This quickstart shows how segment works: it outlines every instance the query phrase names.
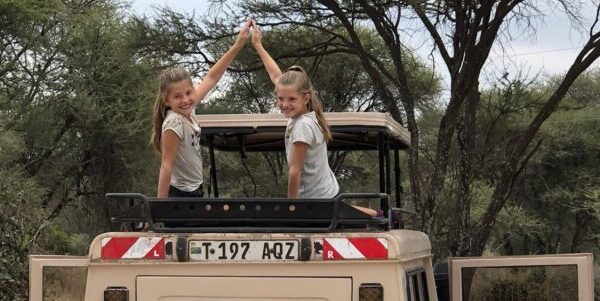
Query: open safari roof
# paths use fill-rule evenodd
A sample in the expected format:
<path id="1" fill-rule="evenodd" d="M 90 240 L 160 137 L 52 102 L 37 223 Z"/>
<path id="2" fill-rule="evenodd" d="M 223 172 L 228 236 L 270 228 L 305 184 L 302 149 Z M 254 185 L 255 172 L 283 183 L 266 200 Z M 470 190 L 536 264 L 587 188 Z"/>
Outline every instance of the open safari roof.
<path id="1" fill-rule="evenodd" d="M 211 115 L 198 115 L 198 119 L 202 128 L 202 134 L 205 138 L 203 143 L 210 143 L 209 139 L 212 139 L 212 144 L 215 149 L 227 151 L 273 151 L 284 150 L 284 136 L 288 119 L 281 114 L 215 114 Z M 410 144 L 410 136 L 408 131 L 386 113 L 368 112 L 337 112 L 335 113 L 324 113 L 334 138 L 328 144 L 328 150 L 376 150 L 381 137 L 387 141 L 390 149 L 406 149 Z"/>
<path id="2" fill-rule="evenodd" d="M 400 208 L 401 187 L 400 182 L 400 166 L 399 151 L 408 148 L 410 144 L 410 136 L 408 131 L 386 113 L 368 112 L 336 112 L 324 114 L 333 137 L 328 144 L 328 150 L 372 150 L 378 152 L 379 182 L 379 193 L 390 195 L 394 186 L 395 192 L 396 206 Z M 201 143 L 208 146 L 210 161 L 210 178 L 213 197 L 219 197 L 215 150 L 239 152 L 242 158 L 246 158 L 245 152 L 285 151 L 284 138 L 288 120 L 281 114 L 206 114 L 197 116 L 199 122 L 202 129 Z M 382 197 L 380 209 L 387 213 L 389 207 L 386 199 Z M 392 179 L 392 169 L 394 175 Z"/>

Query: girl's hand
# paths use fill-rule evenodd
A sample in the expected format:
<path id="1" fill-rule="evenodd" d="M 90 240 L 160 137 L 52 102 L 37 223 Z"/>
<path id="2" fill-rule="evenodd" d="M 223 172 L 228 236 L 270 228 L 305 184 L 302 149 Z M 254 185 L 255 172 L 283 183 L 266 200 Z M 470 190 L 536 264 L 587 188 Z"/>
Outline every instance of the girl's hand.
<path id="1" fill-rule="evenodd" d="M 235 42 L 225 54 L 213 65 L 204 78 L 195 88 L 196 94 L 196 98 L 195 102 L 197 103 L 203 99 L 208 93 L 218 82 L 235 57 L 242 49 L 248 37 L 252 23 L 252 19 L 248 17 L 248 19 L 240 31 Z"/>
<path id="2" fill-rule="evenodd" d="M 262 35 L 259 27 L 253 19 L 252 21 L 253 31 L 251 40 L 254 47 L 256 51 L 260 57 L 271 80 L 277 86 L 278 80 L 282 73 L 279 67 L 276 62 L 265 49 L 262 44 Z"/>
<path id="3" fill-rule="evenodd" d="M 256 47 L 262 45 L 262 35 L 259 27 L 253 19 L 252 21 L 252 28 L 253 26 L 251 41 L 253 46 Z"/>
<path id="4" fill-rule="evenodd" d="M 252 27 L 253 21 L 251 18 L 248 18 L 244 25 L 240 31 L 234 44 L 234 46 L 236 46 L 240 48 L 245 44 L 249 36 L 250 30 L 251 25 Z"/>

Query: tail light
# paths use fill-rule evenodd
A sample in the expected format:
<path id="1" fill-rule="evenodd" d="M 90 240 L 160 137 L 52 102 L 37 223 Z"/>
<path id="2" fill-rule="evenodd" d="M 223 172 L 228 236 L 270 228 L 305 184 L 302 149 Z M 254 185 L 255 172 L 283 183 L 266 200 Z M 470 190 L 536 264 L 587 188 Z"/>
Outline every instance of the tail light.
<path id="1" fill-rule="evenodd" d="M 104 291 L 104 301 L 128 301 L 129 299 L 129 290 L 125 287 L 107 287 Z"/>
<path id="2" fill-rule="evenodd" d="M 383 301 L 383 286 L 379 283 L 364 283 L 359 286 L 359 301 Z"/>

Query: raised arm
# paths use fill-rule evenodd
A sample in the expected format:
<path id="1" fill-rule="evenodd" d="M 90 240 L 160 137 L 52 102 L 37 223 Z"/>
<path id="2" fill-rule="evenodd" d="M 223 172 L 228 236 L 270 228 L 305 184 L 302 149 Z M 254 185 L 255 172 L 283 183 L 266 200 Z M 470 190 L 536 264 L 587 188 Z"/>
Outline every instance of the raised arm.
<path id="1" fill-rule="evenodd" d="M 276 85 L 278 80 L 282 73 L 279 67 L 275 61 L 265 49 L 262 44 L 262 35 L 260 31 L 259 27 L 253 20 L 252 44 L 258 53 L 272 82 Z"/>
<path id="2" fill-rule="evenodd" d="M 240 31 L 234 44 L 229 49 L 210 69 L 203 79 L 196 87 L 196 102 L 200 102 L 218 82 L 228 67 L 235 57 L 243 47 L 248 37 L 252 23 L 252 19 L 248 19 Z"/>

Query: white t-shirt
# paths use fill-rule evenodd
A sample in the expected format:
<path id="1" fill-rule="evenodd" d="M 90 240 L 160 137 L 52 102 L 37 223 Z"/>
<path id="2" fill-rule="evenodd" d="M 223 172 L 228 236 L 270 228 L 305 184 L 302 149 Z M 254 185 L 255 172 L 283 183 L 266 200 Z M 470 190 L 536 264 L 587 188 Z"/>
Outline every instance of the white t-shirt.
<path id="1" fill-rule="evenodd" d="M 300 180 L 299 195 L 300 198 L 331 198 L 338 194 L 339 188 L 336 178 L 328 163 L 327 147 L 322 130 L 317 120 L 315 112 L 309 112 L 296 118 L 291 118 L 288 122 L 285 137 L 285 143 L 288 165 L 290 164 L 294 142 L 302 142 L 309 145 L 305 158 Z"/>
<path id="2" fill-rule="evenodd" d="M 192 111 L 191 116 L 192 122 L 182 115 L 171 110 L 169 110 L 165 119 L 162 125 L 162 134 L 167 130 L 172 130 L 181 140 L 175 160 L 173 165 L 170 185 L 184 191 L 195 191 L 203 182 L 203 177 L 202 173 L 203 169 L 200 151 L 200 136 L 201 130 L 199 125 L 196 121 L 196 114 Z"/>

